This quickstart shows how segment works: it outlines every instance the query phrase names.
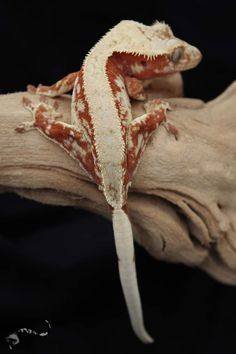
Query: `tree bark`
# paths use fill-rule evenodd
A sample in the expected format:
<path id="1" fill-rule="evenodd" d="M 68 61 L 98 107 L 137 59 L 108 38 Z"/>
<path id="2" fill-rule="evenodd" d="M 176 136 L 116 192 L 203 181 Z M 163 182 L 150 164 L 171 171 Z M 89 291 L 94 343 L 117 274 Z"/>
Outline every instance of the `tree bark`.
<path id="1" fill-rule="evenodd" d="M 129 211 L 134 231 L 135 239 L 155 258 L 166 261 L 183 263 L 190 266 L 197 266 L 218 280 L 230 284 L 236 284 L 236 115 L 235 111 L 236 93 L 236 81 L 219 97 L 205 104 L 200 100 L 176 97 L 171 99 L 170 96 L 179 96 L 182 91 L 182 83 L 178 77 L 175 85 L 171 85 L 166 78 L 160 85 L 160 81 L 149 90 L 149 99 L 158 96 L 165 96 L 175 106 L 168 114 L 169 121 L 177 127 L 179 132 L 178 141 L 161 125 L 153 135 L 143 155 L 129 192 Z M 36 130 L 21 134 L 15 132 L 15 128 L 20 122 L 32 120 L 30 112 L 26 111 L 22 105 L 22 96 L 28 96 L 33 100 L 38 100 L 38 96 L 33 96 L 26 93 L 15 93 L 0 96 L 0 192 L 14 192 L 21 196 L 44 203 L 59 205 L 69 205 L 83 208 L 110 218 L 109 209 L 102 194 L 73 159 L 57 145 L 45 138 Z M 70 122 L 70 95 L 65 95 L 57 99 L 64 121 Z M 133 103 L 133 113 L 136 117 L 144 111 L 142 103 Z"/>

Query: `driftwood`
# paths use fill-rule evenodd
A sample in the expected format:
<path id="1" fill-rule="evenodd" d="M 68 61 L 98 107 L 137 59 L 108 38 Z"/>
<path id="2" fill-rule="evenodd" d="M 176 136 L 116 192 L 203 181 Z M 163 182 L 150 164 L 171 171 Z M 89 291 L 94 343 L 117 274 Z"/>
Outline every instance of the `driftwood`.
<path id="1" fill-rule="evenodd" d="M 235 111 L 236 93 L 236 81 L 221 95 L 207 104 L 200 100 L 183 98 L 167 98 L 175 107 L 168 115 L 168 119 L 179 129 L 179 138 L 177 142 L 162 125 L 153 135 L 144 153 L 129 193 L 129 211 L 136 239 L 154 258 L 171 262 L 179 262 L 191 266 L 197 266 L 220 281 L 230 284 L 236 284 L 236 115 Z M 35 130 L 21 135 L 13 130 L 22 121 L 31 120 L 31 114 L 22 107 L 22 97 L 28 93 L 15 93 L 0 96 L 0 192 L 13 191 L 20 195 L 43 203 L 76 206 L 98 213 L 109 218 L 109 210 L 104 198 L 77 163 L 55 144 L 46 139 Z M 161 96 L 180 96 L 182 91 L 181 77 L 177 76 L 170 86 L 169 78 L 157 82 Z M 64 122 L 70 120 L 70 96 L 66 95 L 58 99 Z M 143 112 L 143 104 L 137 103 L 132 106 L 135 117 Z M 149 99 L 157 95 L 155 85 L 149 94 Z M 31 99 L 38 100 L 37 96 L 29 95 Z"/>

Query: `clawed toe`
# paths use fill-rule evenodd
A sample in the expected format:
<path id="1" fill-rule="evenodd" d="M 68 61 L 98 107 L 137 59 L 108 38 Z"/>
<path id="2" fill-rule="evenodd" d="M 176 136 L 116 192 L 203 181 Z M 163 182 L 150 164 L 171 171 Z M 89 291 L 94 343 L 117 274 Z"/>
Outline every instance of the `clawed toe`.
<path id="1" fill-rule="evenodd" d="M 19 133 L 23 133 L 25 131 L 24 128 L 24 124 L 22 123 L 18 125 L 15 129 L 15 131 Z"/>
<path id="2" fill-rule="evenodd" d="M 24 96 L 22 100 L 23 106 L 30 111 L 33 112 L 34 108 L 34 105 L 32 101 L 28 98 Z"/>
<path id="3" fill-rule="evenodd" d="M 175 139 L 178 140 L 179 134 L 178 129 L 172 124 L 168 122 L 167 121 L 165 128 L 166 126 L 166 128 L 168 132 L 169 133 L 173 135 L 174 135 Z"/>
<path id="4" fill-rule="evenodd" d="M 30 130 L 35 129 L 35 122 L 33 121 L 29 122 L 23 122 L 18 125 L 15 129 L 15 131 L 19 133 L 23 133 Z"/>
<path id="5" fill-rule="evenodd" d="M 29 84 L 28 86 L 27 84 L 27 92 L 31 94 L 35 94 L 37 89 L 34 85 Z"/>

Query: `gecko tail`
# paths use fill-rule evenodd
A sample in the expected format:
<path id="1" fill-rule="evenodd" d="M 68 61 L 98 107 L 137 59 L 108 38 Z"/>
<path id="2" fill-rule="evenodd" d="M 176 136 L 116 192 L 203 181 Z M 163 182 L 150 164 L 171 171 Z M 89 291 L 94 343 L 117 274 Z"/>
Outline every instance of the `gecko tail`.
<path id="1" fill-rule="evenodd" d="M 135 265 L 134 250 L 133 235 L 132 230 L 131 223 L 126 213 L 121 209 L 114 209 L 113 212 L 112 217 L 114 234 L 116 250 L 118 258 L 119 271 L 120 279 L 132 327 L 135 333 L 142 342 L 146 343 L 150 343 L 154 342 L 153 338 L 147 332 L 144 325 L 141 301 L 137 281 L 136 269 Z"/>

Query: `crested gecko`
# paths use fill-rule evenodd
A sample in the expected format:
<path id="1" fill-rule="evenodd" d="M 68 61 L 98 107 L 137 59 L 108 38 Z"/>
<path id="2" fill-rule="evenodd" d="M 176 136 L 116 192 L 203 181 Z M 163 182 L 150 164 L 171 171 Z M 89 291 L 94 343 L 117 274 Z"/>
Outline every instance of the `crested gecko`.
<path id="1" fill-rule="evenodd" d="M 175 37 L 171 29 L 167 24 L 156 21 L 153 25 L 149 26 L 130 20 L 123 20 L 106 33 L 101 39 L 90 51 L 84 59 L 81 69 L 77 72 L 72 73 L 50 86 L 39 85 L 37 88 L 28 84 L 28 92 L 54 97 L 61 95 L 73 89 L 71 108 L 71 124 L 56 120 L 60 115 L 54 106 L 45 101 L 33 104 L 30 99 L 25 97 L 23 101 L 24 106 L 32 112 L 34 119 L 30 122 L 23 122 L 15 130 L 22 133 L 35 128 L 46 137 L 61 146 L 72 158 L 76 159 L 91 179 L 102 192 L 111 209 L 115 243 L 118 260 L 119 274 L 123 292 L 133 330 L 142 342 L 149 343 L 154 341 L 145 328 L 136 274 L 132 228 L 128 215 L 127 202 L 128 189 L 148 140 L 161 123 L 165 124 L 169 132 L 176 135 L 178 130 L 166 121 L 167 111 L 170 107 L 167 102 L 157 99 L 152 110 L 134 119 L 131 113 L 130 98 L 138 100 L 145 100 L 146 96 L 143 81 L 159 76 L 193 68 L 198 64 L 201 58 L 201 53 L 197 48 L 180 39 Z"/>

